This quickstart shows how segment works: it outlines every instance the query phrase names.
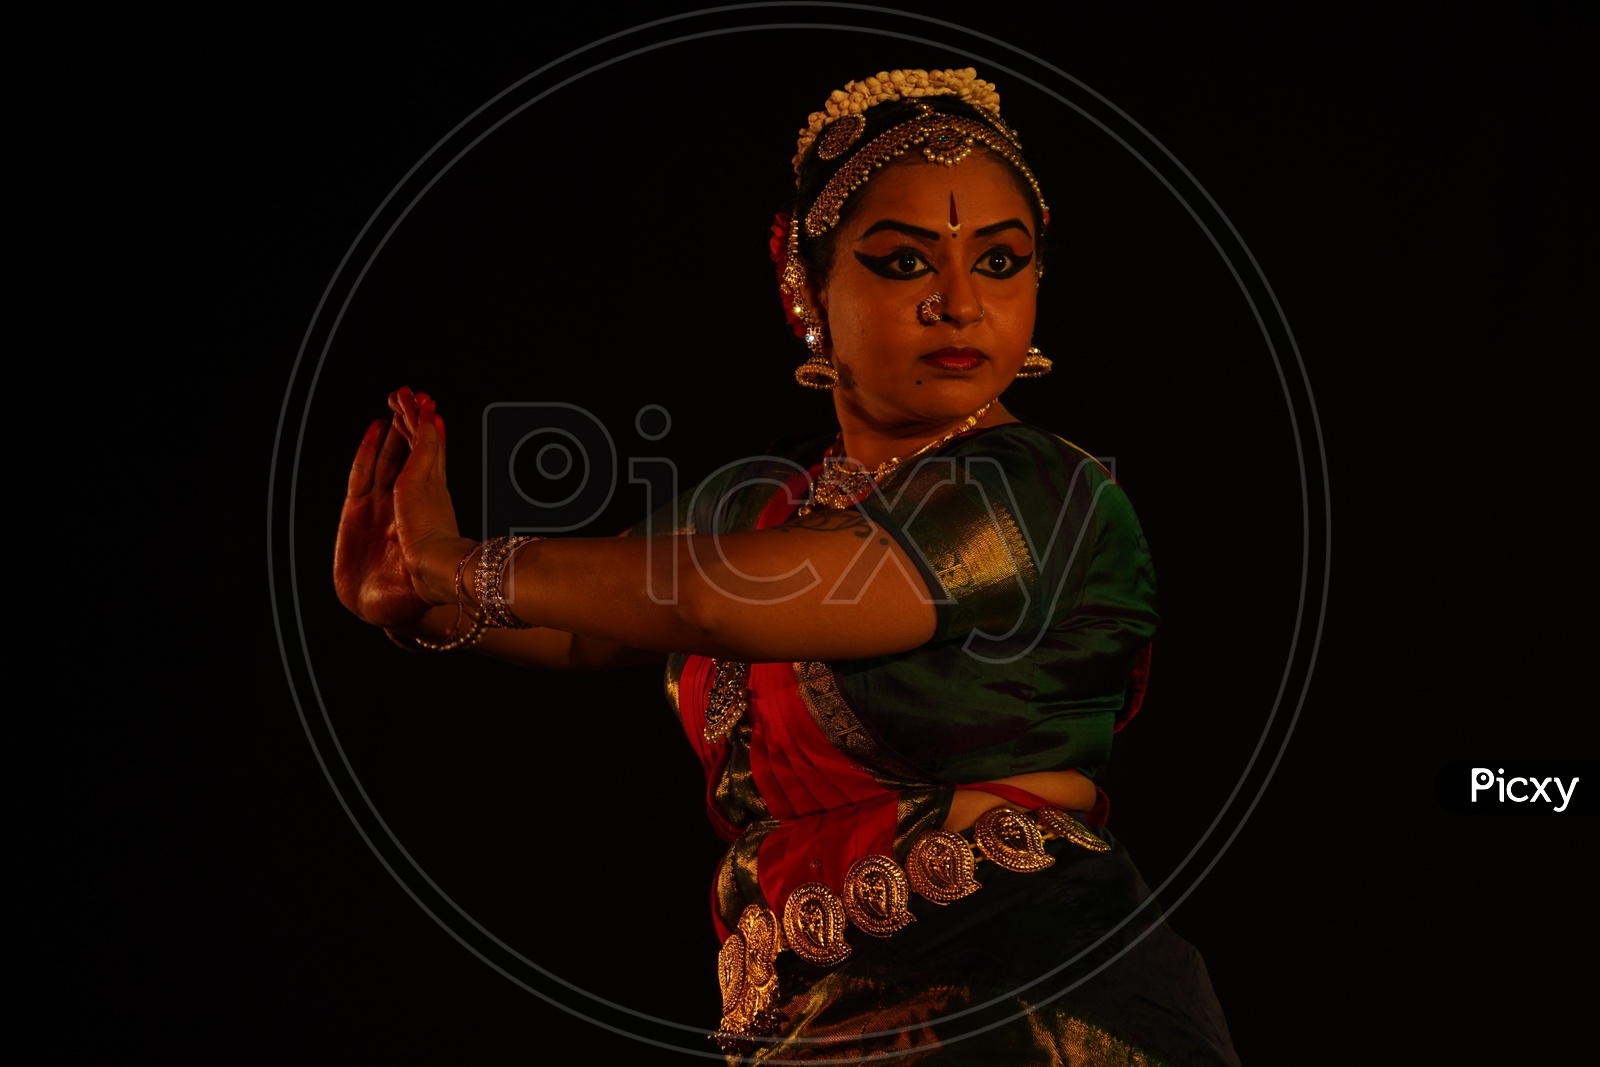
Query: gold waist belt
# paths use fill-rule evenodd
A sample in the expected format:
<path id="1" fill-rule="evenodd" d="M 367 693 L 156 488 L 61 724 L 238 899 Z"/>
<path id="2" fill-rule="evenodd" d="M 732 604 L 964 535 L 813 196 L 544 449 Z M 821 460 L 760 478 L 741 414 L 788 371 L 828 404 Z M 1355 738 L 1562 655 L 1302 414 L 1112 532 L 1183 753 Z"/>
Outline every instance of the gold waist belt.
<path id="1" fill-rule="evenodd" d="M 844 933 L 850 925 L 874 937 L 888 937 L 915 920 L 908 908 L 911 891 L 941 907 L 981 889 L 974 876 L 977 862 L 988 860 L 1007 870 L 1026 874 L 1049 868 L 1056 860 L 1045 852 L 1045 841 L 1060 838 L 1092 851 L 1107 851 L 1111 847 L 1071 814 L 1051 807 L 1031 812 L 1003 806 L 983 813 L 974 824 L 972 840 L 950 830 L 931 830 L 919 836 L 908 852 L 903 870 L 889 855 L 870 855 L 857 860 L 848 871 L 839 893 L 819 881 L 795 887 L 782 905 L 782 922 L 772 910 L 757 903 L 748 905 L 718 954 L 718 974 L 724 1008 L 720 1030 L 713 1036 L 725 1050 L 735 1051 L 741 1038 L 772 1035 L 783 1026 L 773 1007 L 777 999 L 776 957 L 787 949 L 809 963 L 828 967 L 844 961 L 852 951 Z"/>

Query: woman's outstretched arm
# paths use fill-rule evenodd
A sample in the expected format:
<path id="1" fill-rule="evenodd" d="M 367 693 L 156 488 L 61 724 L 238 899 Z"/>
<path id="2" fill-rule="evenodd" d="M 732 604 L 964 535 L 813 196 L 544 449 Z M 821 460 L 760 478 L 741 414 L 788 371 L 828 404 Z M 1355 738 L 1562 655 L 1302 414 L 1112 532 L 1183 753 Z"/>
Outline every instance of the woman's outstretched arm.
<path id="1" fill-rule="evenodd" d="M 924 584 L 896 540 L 854 511 L 818 511 L 806 519 L 758 532 L 615 538 L 562 538 L 530 542 L 507 564 L 503 588 L 511 613 L 535 629 L 493 631 L 479 645 L 492 655 L 543 667 L 599 667 L 676 650 L 749 660 L 860 658 L 902 651 L 925 642 L 934 633 L 935 611 Z M 342 602 L 363 620 L 404 632 L 443 636 L 456 622 L 457 580 L 470 603 L 480 559 L 473 542 L 460 536 L 446 483 L 444 432 L 431 398 L 400 392 L 398 416 L 385 435 L 380 423 L 369 429 L 352 468 L 336 553 L 335 578 Z"/>

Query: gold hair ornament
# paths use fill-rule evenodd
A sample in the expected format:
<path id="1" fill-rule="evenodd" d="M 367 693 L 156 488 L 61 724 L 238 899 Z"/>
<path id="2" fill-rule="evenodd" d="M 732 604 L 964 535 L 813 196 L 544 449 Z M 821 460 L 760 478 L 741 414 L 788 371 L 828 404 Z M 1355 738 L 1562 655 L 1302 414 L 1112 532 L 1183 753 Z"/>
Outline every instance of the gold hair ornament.
<path id="1" fill-rule="evenodd" d="M 916 116 L 881 133 L 857 151 L 844 166 L 832 176 L 805 215 L 805 234 L 815 238 L 837 225 L 844 202 L 852 192 L 868 181 L 872 173 L 918 147 L 927 161 L 952 166 L 964 161 L 976 148 L 985 148 L 1004 159 L 1020 174 L 1031 189 L 1043 213 L 1049 212 L 1036 178 L 1023 159 L 1014 134 L 1001 123 L 997 128 L 975 119 L 941 113 L 926 104 L 918 104 Z M 791 244 L 797 244 L 797 235 L 791 233 Z M 998 124 L 998 112 L 990 116 Z"/>
<path id="2" fill-rule="evenodd" d="M 842 90 L 834 90 L 822 109 L 808 116 L 807 125 L 799 133 L 793 165 L 797 175 L 807 148 L 822 134 L 823 143 L 818 146 L 818 157 L 830 161 L 847 151 L 860 136 L 864 128 L 863 112 L 880 103 L 916 99 L 933 96 L 954 95 L 962 101 L 991 113 L 998 123 L 1000 97 L 993 84 L 978 77 L 975 68 L 960 69 L 880 71 L 875 75 L 847 83 Z"/>
<path id="3" fill-rule="evenodd" d="M 828 390 L 838 385 L 839 377 L 828 356 L 824 324 L 805 301 L 805 272 L 797 257 L 792 221 L 787 213 L 779 212 L 774 221 L 770 243 L 771 259 L 779 269 L 780 295 L 784 302 L 786 317 L 797 336 L 801 338 L 811 353 L 810 357 L 795 370 L 796 381 L 804 387 Z"/>

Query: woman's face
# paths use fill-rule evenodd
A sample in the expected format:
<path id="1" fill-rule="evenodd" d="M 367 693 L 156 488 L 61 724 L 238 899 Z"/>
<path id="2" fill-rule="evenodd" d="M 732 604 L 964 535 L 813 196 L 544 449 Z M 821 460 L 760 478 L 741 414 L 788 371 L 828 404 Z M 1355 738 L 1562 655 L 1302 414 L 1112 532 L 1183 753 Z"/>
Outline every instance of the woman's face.
<path id="1" fill-rule="evenodd" d="M 1032 336 L 1036 310 L 1035 237 L 1029 204 L 1005 163 L 980 150 L 955 167 L 918 161 L 884 167 L 852 195 L 861 199 L 841 226 L 827 283 L 815 296 L 824 315 L 841 384 L 834 392 L 842 420 L 879 430 L 959 421 L 998 395 L 1015 379 Z M 928 325 L 919 318 L 919 305 L 933 293 L 943 294 L 943 319 Z"/>

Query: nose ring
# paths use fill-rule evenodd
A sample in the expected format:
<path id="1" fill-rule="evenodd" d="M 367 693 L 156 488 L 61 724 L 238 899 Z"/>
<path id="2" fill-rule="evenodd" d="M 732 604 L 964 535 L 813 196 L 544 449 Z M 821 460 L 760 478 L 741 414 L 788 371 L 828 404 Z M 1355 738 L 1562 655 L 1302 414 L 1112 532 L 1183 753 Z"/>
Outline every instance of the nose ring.
<path id="1" fill-rule="evenodd" d="M 936 291 L 919 303 L 917 312 L 919 323 L 930 326 L 936 324 L 943 319 L 944 296 Z"/>

